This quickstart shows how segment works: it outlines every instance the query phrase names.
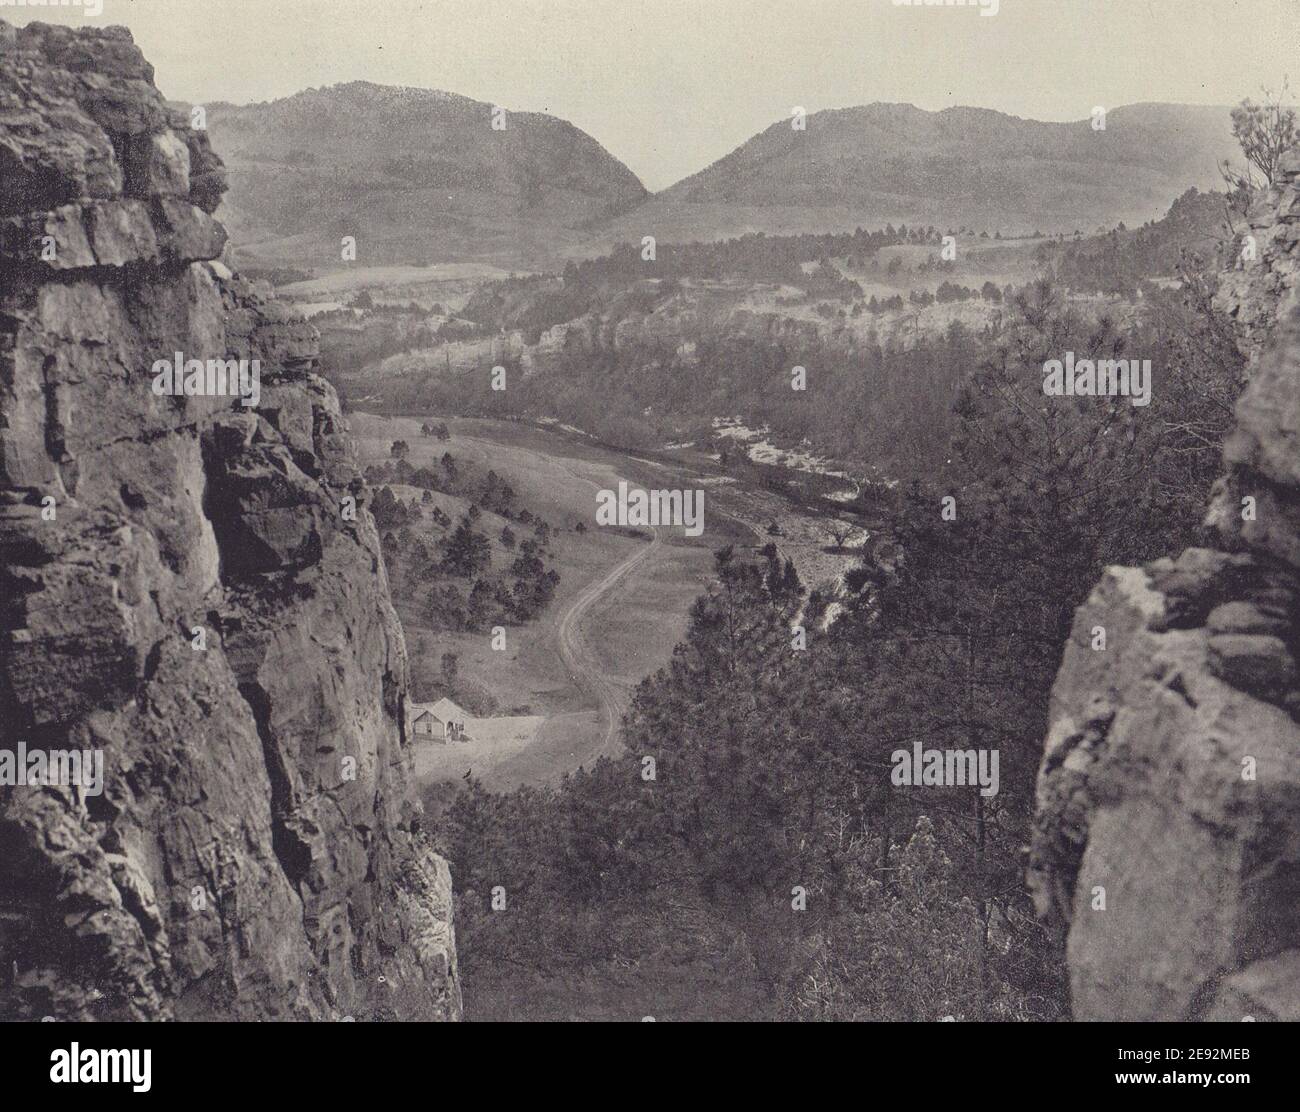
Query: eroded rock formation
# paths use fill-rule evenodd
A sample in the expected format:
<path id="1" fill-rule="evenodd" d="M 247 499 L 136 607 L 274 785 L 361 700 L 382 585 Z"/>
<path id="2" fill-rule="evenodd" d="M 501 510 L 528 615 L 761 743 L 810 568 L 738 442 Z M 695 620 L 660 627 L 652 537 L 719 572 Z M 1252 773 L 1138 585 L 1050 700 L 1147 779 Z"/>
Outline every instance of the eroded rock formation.
<path id="1" fill-rule="evenodd" d="M 1225 282 L 1220 299 L 1237 320 L 1243 349 L 1258 355 L 1224 450 L 1225 474 L 1216 488 L 1208 518 L 1219 543 L 1139 568 L 1112 568 L 1078 613 L 1052 697 L 1051 727 L 1039 776 L 1037 817 L 1029 877 L 1041 915 L 1064 933 L 1076 1019 L 1300 1019 L 1300 473 L 1300 292 L 1294 283 L 1300 225 L 1300 152 L 1291 152 L 1282 179 L 1251 218 L 1265 253 Z M 1093 649 L 1096 627 L 1105 629 L 1105 651 Z"/>
<path id="2" fill-rule="evenodd" d="M 128 31 L 0 26 L 0 731 L 0 750 L 103 752 L 103 792 L 81 783 L 0 787 L 0 1018 L 456 1018 L 460 1012 L 447 866 L 421 839 L 418 806 L 408 800 L 407 659 L 363 485 L 350 457 L 335 391 L 314 373 L 316 332 L 219 262 L 226 234 L 214 217 L 225 175 L 204 134 L 168 108 Z M 151 389 L 155 361 L 183 358 L 260 360 L 259 404 L 228 396 L 160 396 Z"/>
<path id="3" fill-rule="evenodd" d="M 1215 303 L 1234 320 L 1243 350 L 1252 361 L 1256 361 L 1273 329 L 1281 305 L 1300 279 L 1300 148 L 1295 148 L 1281 158 L 1274 183 L 1258 197 L 1247 216 L 1247 228 L 1242 237 L 1232 268 L 1224 275 Z"/>

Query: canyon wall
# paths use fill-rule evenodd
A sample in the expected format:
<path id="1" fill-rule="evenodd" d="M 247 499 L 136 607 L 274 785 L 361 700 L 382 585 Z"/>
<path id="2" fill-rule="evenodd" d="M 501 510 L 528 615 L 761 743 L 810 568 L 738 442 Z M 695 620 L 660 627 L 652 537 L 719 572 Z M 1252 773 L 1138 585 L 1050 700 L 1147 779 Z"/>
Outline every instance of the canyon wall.
<path id="1" fill-rule="evenodd" d="M 1250 215 L 1258 248 L 1224 279 L 1218 302 L 1232 317 L 1253 367 L 1224 450 L 1225 473 L 1215 489 L 1207 520 L 1216 542 L 1140 568 L 1111 568 L 1079 612 L 1052 695 L 1050 731 L 1040 772 L 1029 878 L 1041 916 L 1064 935 L 1074 1018 L 1138 1020 L 1300 1020 L 1300 452 L 1300 293 L 1294 281 L 1300 258 L 1300 150 L 1285 158 L 1279 180 Z M 1105 649 L 1098 649 L 1097 628 L 1105 629 Z"/>
<path id="2" fill-rule="evenodd" d="M 128 31 L 0 26 L 0 753 L 14 770 L 35 752 L 103 754 L 103 780 L 0 786 L 0 1019 L 456 1019 L 460 1012 L 447 864 L 429 849 L 411 798 L 406 654 L 375 532 L 333 388 L 314 374 L 316 331 L 220 262 L 226 233 L 213 217 L 226 183 L 205 132 L 166 105 Z M 167 396 L 152 389 L 156 360 L 259 360 L 261 397 Z"/>

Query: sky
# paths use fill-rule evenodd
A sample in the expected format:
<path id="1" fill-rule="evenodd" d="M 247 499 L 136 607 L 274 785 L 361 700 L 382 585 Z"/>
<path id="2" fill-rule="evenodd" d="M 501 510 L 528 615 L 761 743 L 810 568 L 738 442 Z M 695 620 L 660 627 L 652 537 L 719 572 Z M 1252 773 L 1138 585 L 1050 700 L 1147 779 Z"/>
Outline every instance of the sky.
<path id="1" fill-rule="evenodd" d="M 984 16 L 978 7 L 907 7 L 890 0 L 87 0 L 91 8 L 25 8 L 0 0 L 0 17 L 16 23 L 125 24 L 155 67 L 159 86 L 168 97 L 200 104 L 220 100 L 249 104 L 354 79 L 447 90 L 517 111 L 541 111 L 565 118 L 592 135 L 655 191 L 698 171 L 799 106 L 808 112 L 884 101 L 909 102 L 930 110 L 973 104 L 1043 121 L 1085 119 L 1094 107 L 1153 101 L 1227 105 L 1281 84 L 1300 58 L 1300 0 L 997 0 L 997 15 Z"/>

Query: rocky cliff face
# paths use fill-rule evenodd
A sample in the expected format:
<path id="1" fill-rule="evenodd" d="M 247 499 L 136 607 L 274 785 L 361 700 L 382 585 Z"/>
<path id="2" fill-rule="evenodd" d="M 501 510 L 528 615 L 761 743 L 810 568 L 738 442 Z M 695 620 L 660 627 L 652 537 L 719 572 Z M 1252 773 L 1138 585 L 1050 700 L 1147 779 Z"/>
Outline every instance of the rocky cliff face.
<path id="1" fill-rule="evenodd" d="M 1038 811 L 1029 877 L 1041 914 L 1064 933 L 1076 1019 L 1300 1019 L 1300 473 L 1300 291 L 1295 288 L 1300 156 L 1291 153 L 1282 179 L 1251 218 L 1263 251 L 1224 285 L 1221 297 L 1238 322 L 1243 348 L 1259 355 L 1224 452 L 1225 470 L 1208 514 L 1219 546 L 1193 549 L 1142 568 L 1111 568 L 1077 616 L 1052 697 L 1051 726 L 1038 783 Z M 1105 629 L 1105 651 L 1094 650 L 1096 627 Z"/>
<path id="2" fill-rule="evenodd" d="M 1233 267 L 1225 274 L 1216 298 L 1216 304 L 1234 320 L 1243 350 L 1253 362 L 1257 361 L 1278 317 L 1279 310 L 1300 276 L 1300 147 L 1282 156 L 1275 183 L 1257 199 L 1247 217 L 1248 230 L 1244 233 Z"/>
<path id="3" fill-rule="evenodd" d="M 0 22 L 0 757 L 74 751 L 103 755 L 103 780 L 0 786 L 0 1016 L 81 1019 L 457 1018 L 460 1009 L 446 865 L 422 841 L 417 807 L 409 802 L 406 658 L 363 485 L 353 467 L 334 390 L 314 374 L 315 331 L 218 262 L 226 235 L 213 216 L 225 186 L 222 166 L 203 133 L 165 105 L 149 67 L 125 30 L 75 31 L 36 24 L 17 30 Z M 153 364 L 181 358 L 260 361 L 260 398 L 155 394 Z"/>

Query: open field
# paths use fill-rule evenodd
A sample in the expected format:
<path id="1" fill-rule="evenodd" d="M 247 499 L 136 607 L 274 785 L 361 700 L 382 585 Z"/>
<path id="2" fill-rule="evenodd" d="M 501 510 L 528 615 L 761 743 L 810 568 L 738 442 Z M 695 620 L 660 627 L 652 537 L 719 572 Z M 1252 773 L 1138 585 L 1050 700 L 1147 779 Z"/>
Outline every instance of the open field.
<path id="1" fill-rule="evenodd" d="M 546 720 L 539 716 L 511 716 L 498 718 L 472 719 L 467 725 L 468 741 L 432 744 L 425 740 L 417 740 L 414 763 L 416 776 L 420 782 L 459 780 L 470 771 L 486 783 L 496 779 L 495 774 L 501 765 L 517 756 L 533 744 L 539 729 Z"/>
<path id="2" fill-rule="evenodd" d="M 617 727 L 635 685 L 669 661 L 674 646 L 685 637 L 690 606 L 712 581 L 713 553 L 725 545 L 753 549 L 773 539 L 809 585 L 831 583 L 852 558 L 825 552 L 828 536 L 825 516 L 801 513 L 777 493 L 725 479 L 712 459 L 692 449 L 632 457 L 575 435 L 512 421 L 451 418 L 449 442 L 420 436 L 420 424 L 437 416 L 391 417 L 356 412 L 349 417 L 362 466 L 388 459 L 392 441 L 406 439 L 412 467 L 434 466 L 445 451 L 484 474 L 491 468 L 517 491 L 518 501 L 554 526 L 549 561 L 561 574 L 554 600 L 538 620 L 507 630 L 505 651 L 492 650 L 490 633 L 430 629 L 412 599 L 395 598 L 410 652 L 413 689 L 418 700 L 434 695 L 442 653 L 459 656 L 458 695 L 514 722 L 471 742 L 417 755 L 416 768 L 421 784 L 456 783 L 470 770 L 492 791 L 548 783 L 617 749 Z M 603 529 L 595 525 L 596 491 L 616 488 L 620 479 L 651 489 L 702 488 L 706 493 L 703 536 L 688 539 L 678 527 L 648 531 Z M 468 505 L 463 497 L 435 491 L 432 502 L 455 521 Z M 507 520 L 484 510 L 479 528 L 494 539 Z M 494 543 L 493 567 L 498 570 L 510 557 Z M 394 493 L 407 500 L 417 495 L 415 488 L 394 484 Z M 769 538 L 765 525 L 779 521 L 783 535 Z"/>
<path id="3" fill-rule="evenodd" d="M 278 291 L 281 295 L 296 296 L 317 296 L 323 294 L 335 294 L 373 288 L 387 289 L 397 285 L 417 285 L 453 281 L 482 281 L 506 278 L 510 272 L 486 264 L 472 263 L 453 263 L 422 267 L 398 265 L 344 268 L 319 277 L 283 286 Z"/>
<path id="4" fill-rule="evenodd" d="M 432 465 L 446 452 L 485 471 L 490 468 L 514 487 L 522 504 L 554 525 L 552 561 L 561 576 L 554 600 L 538 621 L 508 629 L 505 651 L 493 651 L 489 633 L 428 630 L 408 600 L 396 599 L 412 660 L 413 687 L 418 698 L 426 695 L 443 652 L 459 654 L 459 682 L 491 700 L 497 714 L 537 717 L 539 728 L 528 736 L 503 738 L 499 749 L 486 754 L 473 743 L 451 754 L 420 757 L 416 763 L 425 781 L 458 780 L 469 766 L 493 789 L 550 781 L 611 751 L 616 742 L 612 732 L 634 684 L 666 663 L 685 631 L 689 606 L 711 580 L 713 550 L 729 543 L 753 543 L 752 535 L 735 521 L 705 513 L 705 535 L 686 539 L 680 529 L 663 529 L 657 541 L 646 534 L 635 537 L 595 526 L 596 490 L 616 488 L 619 479 L 663 487 L 667 479 L 645 464 L 518 423 L 477 420 L 452 420 L 450 442 L 419 436 L 424 418 L 391 418 L 355 413 L 350 419 L 362 465 L 388 458 L 392 440 L 406 439 L 413 467 Z M 464 510 L 463 499 L 435 494 L 438 505 L 453 516 Z M 489 532 L 500 527 L 493 514 L 484 514 Z M 584 534 L 573 531 L 580 520 L 588 527 Z"/>

